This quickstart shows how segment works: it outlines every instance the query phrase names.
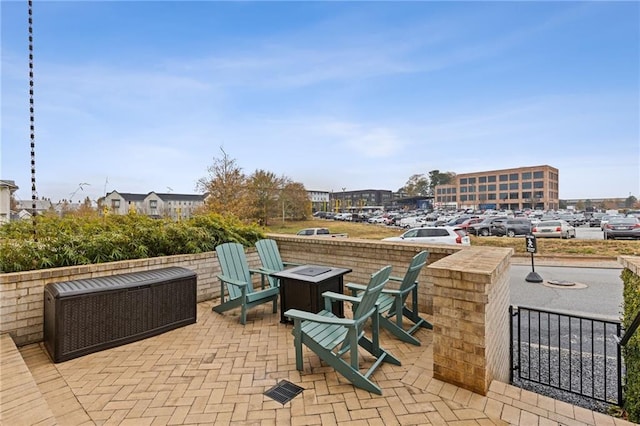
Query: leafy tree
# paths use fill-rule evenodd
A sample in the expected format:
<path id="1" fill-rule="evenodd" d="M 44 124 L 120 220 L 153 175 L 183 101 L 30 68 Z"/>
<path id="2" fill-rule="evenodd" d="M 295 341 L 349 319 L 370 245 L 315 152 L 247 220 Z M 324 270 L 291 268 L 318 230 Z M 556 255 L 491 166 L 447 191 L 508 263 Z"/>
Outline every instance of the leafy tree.
<path id="1" fill-rule="evenodd" d="M 247 216 L 247 212 L 251 210 L 247 202 L 247 178 L 240 167 L 236 163 L 221 147 L 222 156 L 219 158 L 214 158 L 214 163 L 207 169 L 208 176 L 199 179 L 196 185 L 196 189 L 205 192 L 209 195 L 206 199 L 204 209 L 205 212 L 212 212 L 224 215 L 232 214 L 237 217 L 242 218 Z"/>
<path id="2" fill-rule="evenodd" d="M 311 215 L 311 203 L 309 199 L 307 191 L 302 183 L 294 182 L 287 179 L 281 191 L 281 202 L 284 207 L 283 216 L 291 218 L 295 220 L 303 220 L 307 218 Z"/>
<path id="3" fill-rule="evenodd" d="M 429 195 L 430 191 L 430 183 L 429 179 L 426 175 L 422 174 L 413 174 L 408 180 L 404 186 L 398 191 L 406 194 L 411 197 L 418 196 L 424 196 Z"/>
<path id="4" fill-rule="evenodd" d="M 268 222 L 269 218 L 278 216 L 279 208 L 279 199 L 280 191 L 283 185 L 283 178 L 278 178 L 274 173 L 263 170 L 257 170 L 248 178 L 247 185 L 247 197 L 250 201 L 251 209 L 251 217 L 258 220 L 258 222 L 264 226 L 268 226 Z"/>
<path id="5" fill-rule="evenodd" d="M 625 199 L 625 207 L 627 208 L 631 208 L 635 206 L 638 202 L 638 200 L 635 196 L 631 195 Z"/>
<path id="6" fill-rule="evenodd" d="M 429 184 L 429 195 L 433 195 L 435 191 L 435 187 L 439 185 L 443 185 L 452 183 L 454 181 L 456 174 L 452 172 L 445 172 L 441 173 L 440 171 L 436 169 L 429 172 L 428 178 L 430 183 Z"/>
<path id="7" fill-rule="evenodd" d="M 18 203 L 13 193 L 11 193 L 10 196 L 10 211 L 16 211 L 18 207 Z"/>
<path id="8" fill-rule="evenodd" d="M 576 206 L 575 206 L 577 210 L 582 211 L 585 209 L 585 205 L 584 201 L 580 200 L 576 203 Z"/>
<path id="9" fill-rule="evenodd" d="M 593 205 L 593 204 L 592 200 L 588 199 L 584 201 L 585 209 L 588 210 L 592 209 Z"/>

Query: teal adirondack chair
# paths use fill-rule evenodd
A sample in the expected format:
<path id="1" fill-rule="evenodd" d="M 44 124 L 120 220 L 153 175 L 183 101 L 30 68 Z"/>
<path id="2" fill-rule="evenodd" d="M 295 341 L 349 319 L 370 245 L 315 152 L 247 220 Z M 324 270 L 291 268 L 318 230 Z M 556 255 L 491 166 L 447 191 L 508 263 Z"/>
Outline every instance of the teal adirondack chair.
<path id="1" fill-rule="evenodd" d="M 352 383 L 358 387 L 377 394 L 382 394 L 381 388 L 368 378 L 382 362 L 388 362 L 400 366 L 400 361 L 379 346 L 379 316 L 377 312 L 376 300 L 389 278 L 392 266 L 387 266 L 372 275 L 369 283 L 365 288 L 360 297 L 354 297 L 331 292 L 322 293 L 325 300 L 325 309 L 316 314 L 289 308 L 284 315 L 294 320 L 293 336 L 296 355 L 296 367 L 298 371 L 303 371 L 302 344 L 306 346 L 328 364 Z M 358 304 L 352 319 L 336 317 L 331 310 L 331 300 L 354 302 Z M 365 373 L 360 371 L 358 352 L 359 347 L 363 348 L 377 359 Z M 372 319 L 371 334 L 371 340 L 365 334 L 364 327 L 370 317 Z M 349 363 L 343 359 L 347 353 L 350 357 Z"/>
<path id="2" fill-rule="evenodd" d="M 416 345 L 420 345 L 420 341 L 412 335 L 421 327 L 431 329 L 433 328 L 432 324 L 419 316 L 418 307 L 418 283 L 417 279 L 422 268 L 426 264 L 429 252 L 422 251 L 414 256 L 404 277 L 397 277 L 391 276 L 389 280 L 400 282 L 399 289 L 395 289 L 384 288 L 378 298 L 380 321 L 380 325 L 386 329 L 399 339 L 406 342 Z M 364 290 L 365 286 L 349 283 L 345 285 L 352 291 L 352 295 L 357 296 Z M 409 319 L 413 324 L 410 328 L 405 329 L 403 323 L 403 318 Z M 407 307 L 406 300 L 411 292 L 411 308 Z"/>
<path id="3" fill-rule="evenodd" d="M 270 286 L 264 289 L 258 290 L 254 290 L 251 275 L 253 273 L 265 274 L 265 272 L 256 270 L 250 270 L 247 261 L 243 245 L 236 243 L 224 243 L 215 248 L 222 272 L 218 277 L 221 281 L 221 303 L 213 308 L 213 311 L 220 313 L 239 307 L 241 308 L 240 323 L 246 325 L 246 313 L 248 309 L 261 304 L 269 302 L 273 302 L 273 313 L 277 313 L 277 301 L 279 293 L 279 288 Z M 225 287 L 227 289 L 229 300 L 225 301 Z"/>
<path id="4" fill-rule="evenodd" d="M 261 270 L 269 274 L 275 272 L 279 272 L 290 266 L 299 266 L 299 263 L 287 262 L 282 260 L 276 241 L 272 239 L 262 239 L 256 242 L 256 248 L 262 264 Z M 267 275 L 269 283 L 273 287 L 279 287 L 279 279 Z"/>

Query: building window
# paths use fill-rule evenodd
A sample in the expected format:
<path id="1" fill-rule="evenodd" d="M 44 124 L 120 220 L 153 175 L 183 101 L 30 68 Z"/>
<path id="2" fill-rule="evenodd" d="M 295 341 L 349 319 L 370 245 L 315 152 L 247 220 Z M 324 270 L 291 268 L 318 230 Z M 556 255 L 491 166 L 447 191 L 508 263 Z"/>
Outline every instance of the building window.
<path id="1" fill-rule="evenodd" d="M 505 184 L 499 184 L 499 189 L 502 191 L 506 191 L 508 188 L 508 184 L 504 183 Z"/>
<path id="2" fill-rule="evenodd" d="M 460 184 L 463 185 L 467 185 L 467 178 L 461 178 L 460 180 Z"/>
<path id="3" fill-rule="evenodd" d="M 532 183 L 530 182 L 523 182 L 522 185 L 522 189 L 531 189 L 532 187 Z"/>
<path id="4" fill-rule="evenodd" d="M 492 176 L 488 176 L 488 181 L 489 183 L 494 182 L 496 182 L 496 176 L 494 175 L 490 175 Z"/>
<path id="5" fill-rule="evenodd" d="M 509 175 L 509 180 L 512 181 L 518 180 L 518 173 L 513 173 Z"/>
<path id="6" fill-rule="evenodd" d="M 535 191 L 534 194 L 534 198 L 543 198 L 544 194 L 544 192 L 542 191 Z"/>
<path id="7" fill-rule="evenodd" d="M 475 194 L 471 194 L 468 196 L 468 200 L 471 201 L 475 201 L 476 199 L 476 198 Z"/>
<path id="8" fill-rule="evenodd" d="M 526 172 L 522 173 L 522 180 L 531 180 L 532 174 L 531 172 Z"/>
<path id="9" fill-rule="evenodd" d="M 488 184 L 487 190 L 491 192 L 492 191 L 496 191 L 496 185 L 494 184 L 490 184 L 489 186 Z"/>
<path id="10" fill-rule="evenodd" d="M 464 186 L 460 188 L 460 192 L 462 193 L 466 193 L 467 192 L 467 188 L 468 187 Z"/>
<path id="11" fill-rule="evenodd" d="M 157 207 L 157 200 L 150 200 L 150 208 L 152 209 L 156 209 Z"/>
<path id="12" fill-rule="evenodd" d="M 486 201 L 487 197 L 486 194 L 479 194 L 479 201 Z"/>
<path id="13" fill-rule="evenodd" d="M 465 195 L 461 195 L 460 200 L 462 202 L 467 201 L 467 196 Z"/>
<path id="14" fill-rule="evenodd" d="M 496 195 L 495 193 L 492 193 L 488 194 L 488 200 L 496 200 Z"/>
<path id="15" fill-rule="evenodd" d="M 502 200 L 506 200 L 508 197 L 508 193 L 504 192 L 502 192 L 501 194 L 500 192 L 499 198 Z"/>
<path id="16" fill-rule="evenodd" d="M 540 179 L 544 178 L 544 172 L 542 171 L 537 171 L 533 173 L 534 180 L 535 179 Z"/>
<path id="17" fill-rule="evenodd" d="M 544 182 L 542 181 L 534 181 L 534 188 L 544 188 Z"/>
<path id="18" fill-rule="evenodd" d="M 509 189 L 512 190 L 518 190 L 519 188 L 519 184 L 517 182 L 513 182 L 509 184 Z"/>
<path id="19" fill-rule="evenodd" d="M 519 197 L 519 193 L 515 192 L 515 193 L 513 192 L 509 194 L 509 198 L 512 199 L 518 199 Z"/>
<path id="20" fill-rule="evenodd" d="M 486 176 L 482 176 L 478 178 L 478 182 L 481 183 L 485 183 L 487 182 L 487 178 Z"/>
<path id="21" fill-rule="evenodd" d="M 113 199 L 115 200 L 111 200 L 111 207 L 114 209 L 119 209 L 120 207 L 120 200 L 118 199 Z"/>
<path id="22" fill-rule="evenodd" d="M 479 185 L 479 192 L 486 192 L 487 188 L 487 186 L 485 185 Z"/>
<path id="23" fill-rule="evenodd" d="M 503 174 L 499 176 L 499 181 L 504 182 L 504 181 L 508 181 L 508 176 L 507 174 Z"/>
<path id="24" fill-rule="evenodd" d="M 467 190 L 469 191 L 467 192 L 475 192 L 476 190 L 476 186 L 474 185 L 470 185 L 472 186 L 468 186 Z"/>
<path id="25" fill-rule="evenodd" d="M 530 192 L 522 192 L 521 198 L 522 197 L 524 199 L 529 199 L 531 198 L 531 194 L 533 193 Z"/>
<path id="26" fill-rule="evenodd" d="M 475 177 L 471 177 L 469 178 L 468 179 L 468 184 L 474 184 L 476 183 L 476 179 Z"/>

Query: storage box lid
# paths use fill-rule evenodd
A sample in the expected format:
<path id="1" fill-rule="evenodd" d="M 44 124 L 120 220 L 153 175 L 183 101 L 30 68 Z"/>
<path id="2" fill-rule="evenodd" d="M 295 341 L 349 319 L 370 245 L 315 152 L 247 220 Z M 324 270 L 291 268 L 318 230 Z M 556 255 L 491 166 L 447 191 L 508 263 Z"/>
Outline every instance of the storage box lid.
<path id="1" fill-rule="evenodd" d="M 132 288 L 146 286 L 150 286 L 155 284 L 187 278 L 195 277 L 196 273 L 186 268 L 178 267 L 168 267 L 159 269 L 92 278 L 75 280 L 55 283 L 50 283 L 45 286 L 45 290 L 50 292 L 54 298 L 68 297 L 82 294 L 126 288 Z"/>

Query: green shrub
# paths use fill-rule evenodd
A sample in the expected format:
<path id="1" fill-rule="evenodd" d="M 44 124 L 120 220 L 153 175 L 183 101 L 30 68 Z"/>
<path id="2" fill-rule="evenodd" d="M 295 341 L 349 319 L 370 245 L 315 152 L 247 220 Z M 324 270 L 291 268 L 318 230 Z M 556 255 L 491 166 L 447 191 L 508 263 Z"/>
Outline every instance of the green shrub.
<path id="1" fill-rule="evenodd" d="M 626 379 L 624 408 L 627 413 L 629 420 L 636 423 L 640 422 L 640 329 L 638 329 L 623 348 L 623 355 L 625 360 L 626 372 Z M 622 278 L 624 285 L 623 295 L 624 299 L 623 318 L 623 327 L 627 331 L 635 317 L 640 311 L 640 277 L 631 272 L 629 269 L 625 269 L 622 274 Z"/>
<path id="2" fill-rule="evenodd" d="M 61 218 L 54 215 L 39 216 L 36 225 L 37 242 L 33 241 L 33 224 L 29 221 L 15 221 L 0 227 L 0 272 L 14 272 L 48 268 L 181 254 L 191 254 L 211 251 L 219 244 L 231 241 L 250 246 L 264 236 L 259 227 L 254 224 L 248 225 L 235 218 L 213 214 L 198 216 L 182 221 L 161 220 L 138 214 L 83 217 L 67 216 Z"/>

